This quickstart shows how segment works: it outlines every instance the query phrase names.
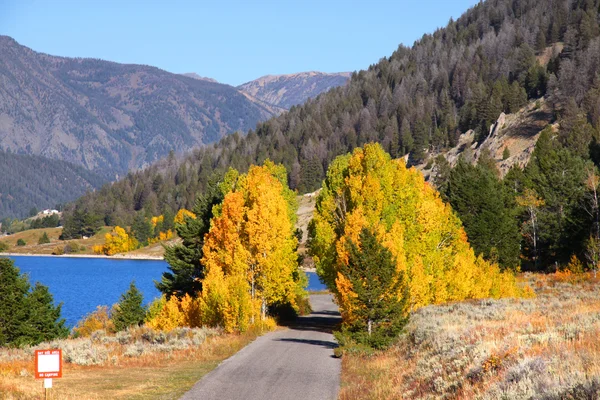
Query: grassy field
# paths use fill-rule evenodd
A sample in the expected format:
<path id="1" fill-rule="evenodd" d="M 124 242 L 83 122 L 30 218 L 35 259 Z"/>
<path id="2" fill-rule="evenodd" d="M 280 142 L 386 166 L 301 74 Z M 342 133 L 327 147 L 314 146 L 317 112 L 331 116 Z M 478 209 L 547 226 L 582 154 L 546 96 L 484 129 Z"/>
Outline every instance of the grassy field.
<path id="1" fill-rule="evenodd" d="M 104 235 L 111 230 L 111 227 L 103 227 L 97 234 L 87 239 L 81 239 L 67 240 L 63 241 L 58 239 L 62 231 L 62 228 L 53 228 L 33 229 L 20 232 L 1 238 L 0 242 L 6 243 L 9 247 L 6 252 L 20 254 L 36 254 L 49 255 L 57 252 L 57 248 L 64 250 L 65 246 L 69 246 L 74 250 L 71 254 L 93 254 L 93 245 L 104 244 Z M 48 236 L 51 243 L 43 244 L 37 244 L 44 231 Z M 17 241 L 21 239 L 27 243 L 23 246 L 17 246 Z"/>
<path id="2" fill-rule="evenodd" d="M 600 399 L 600 281 L 589 276 L 559 274 L 549 275 L 524 275 L 519 278 L 536 290 L 537 297 L 532 299 L 485 300 L 426 307 L 415 313 L 397 345 L 386 351 L 370 355 L 346 354 L 343 358 L 342 388 L 339 399 L 588 399 Z"/>
<path id="3" fill-rule="evenodd" d="M 97 234 L 87 239 L 58 240 L 63 228 L 53 228 L 33 229 L 24 231 L 0 238 L 0 242 L 8 244 L 7 253 L 22 254 L 33 254 L 48 255 L 60 253 L 62 250 L 64 254 L 85 255 L 94 255 L 93 246 L 105 244 L 105 234 L 111 231 L 112 227 L 103 227 Z M 115 255 L 115 257 L 150 258 L 162 258 L 164 255 L 164 248 L 161 243 L 157 243 L 126 253 Z M 39 239 L 45 232 L 48 236 L 51 243 L 43 244 L 38 244 Z M 22 239 L 26 244 L 23 246 L 17 246 L 18 239 Z M 176 241 L 178 239 L 172 239 L 169 243 Z"/>
<path id="4" fill-rule="evenodd" d="M 52 399 L 176 399 L 192 387 L 200 378 L 213 369 L 223 360 L 234 354 L 257 337 L 260 332 L 254 331 L 238 335 L 226 335 L 217 330 L 200 328 L 195 329 L 181 328 L 167 334 L 141 328 L 106 336 L 101 330 L 88 338 L 68 339 L 40 345 L 35 348 L 62 348 L 64 363 L 63 378 L 55 379 L 50 394 Z M 25 349 L 0 349 L 0 399 L 43 399 L 42 381 L 34 379 L 33 348 Z"/>

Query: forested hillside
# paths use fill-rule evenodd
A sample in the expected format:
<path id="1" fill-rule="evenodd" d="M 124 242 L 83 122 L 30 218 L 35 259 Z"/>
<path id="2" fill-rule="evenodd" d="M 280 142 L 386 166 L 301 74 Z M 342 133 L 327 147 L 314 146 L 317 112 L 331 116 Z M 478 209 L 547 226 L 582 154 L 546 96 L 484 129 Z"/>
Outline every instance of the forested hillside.
<path id="1" fill-rule="evenodd" d="M 8 216 L 22 218 L 33 208 L 41 209 L 53 208 L 59 203 L 63 204 L 73 200 L 82 195 L 87 191 L 91 191 L 99 187 L 105 182 L 104 178 L 79 166 L 62 161 L 52 160 L 38 156 L 12 154 L 0 151 L 0 213 L 0 218 Z"/>
<path id="2" fill-rule="evenodd" d="M 564 159 L 578 168 L 597 156 L 594 145 L 600 126 L 600 47 L 599 0 L 581 0 L 572 2 L 521 0 L 489 0 L 475 6 L 458 19 L 432 34 L 425 35 L 411 47 L 400 46 L 394 53 L 365 70 L 353 74 L 348 85 L 335 89 L 258 126 L 244 137 L 238 134 L 225 137 L 217 144 L 195 151 L 179 161 L 172 157 L 79 200 L 74 207 L 83 212 L 96 214 L 106 222 L 129 225 L 135 214 L 157 215 L 167 209 L 173 212 L 182 207 L 191 208 L 197 193 L 202 191 L 211 174 L 234 167 L 242 171 L 266 158 L 283 163 L 289 171 L 289 185 L 300 192 L 312 191 L 320 186 L 326 168 L 335 157 L 368 142 L 379 142 L 394 158 L 409 154 L 408 163 L 414 165 L 428 160 L 429 154 L 453 147 L 462 133 L 473 129 L 476 143 L 487 137 L 489 127 L 502 112 L 513 113 L 543 97 L 556 129 L 549 132 L 551 149 L 541 152 L 553 159 Z M 517 194 L 522 195 L 526 185 L 549 191 L 552 187 L 540 180 L 551 179 L 543 164 L 539 168 L 543 177 L 530 172 L 530 184 L 516 185 Z M 549 260 L 556 256 L 557 239 L 563 243 L 569 238 L 567 226 L 558 221 L 561 237 L 546 241 Z M 565 204 L 555 203 L 546 212 L 565 211 Z M 583 196 L 582 182 L 576 181 L 577 190 L 572 193 Z M 539 254 L 537 248 L 530 258 L 536 265 Z M 583 197 L 569 199 L 569 205 L 577 204 Z M 556 193 L 545 192 L 542 196 L 560 198 Z M 580 207 L 569 211 L 575 213 L 585 212 Z M 565 222 L 572 221 L 571 216 L 564 213 Z M 492 164 L 502 160 L 492 158 Z"/>

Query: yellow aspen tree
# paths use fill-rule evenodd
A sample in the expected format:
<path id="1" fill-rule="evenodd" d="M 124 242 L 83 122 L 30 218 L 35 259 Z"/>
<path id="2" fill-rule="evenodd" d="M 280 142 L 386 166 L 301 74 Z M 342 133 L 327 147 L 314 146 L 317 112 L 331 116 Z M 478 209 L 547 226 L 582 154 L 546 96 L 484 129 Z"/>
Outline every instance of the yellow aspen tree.
<path id="1" fill-rule="evenodd" d="M 213 218 L 210 231 L 205 237 L 203 262 L 207 271 L 204 279 L 201 297 L 204 306 L 203 313 L 204 323 L 213 326 L 222 325 L 226 331 L 245 330 L 249 324 L 251 318 L 254 313 L 251 297 L 250 286 L 247 279 L 248 264 L 250 256 L 242 241 L 243 220 L 245 212 L 243 192 L 230 192 L 225 197 L 221 206 L 220 215 Z"/>
<path id="2" fill-rule="evenodd" d="M 163 223 L 164 221 L 164 216 L 162 215 L 158 215 L 160 216 L 155 216 L 151 218 L 151 224 L 153 228 L 156 228 L 157 225 Z"/>
<path id="3" fill-rule="evenodd" d="M 130 236 L 123 228 L 116 226 L 110 233 L 105 234 L 105 244 L 100 246 L 94 246 L 94 252 L 99 254 L 112 255 L 119 253 L 135 250 L 139 245 L 136 239 Z"/>
<path id="4" fill-rule="evenodd" d="M 202 298 L 205 303 L 204 318 L 211 324 L 222 324 L 229 330 L 242 330 L 255 321 L 259 314 L 264 320 L 269 306 L 282 303 L 296 307 L 296 296 L 302 291 L 296 251 L 297 242 L 294 236 L 292 218 L 295 202 L 287 185 L 283 183 L 287 180 L 284 168 L 267 161 L 264 166 L 252 166 L 246 175 L 231 174 L 236 180 L 230 179 L 227 186 L 229 190 L 212 221 L 210 230 L 205 238 L 203 263 L 206 267 L 207 273 L 203 283 Z"/>
<path id="5" fill-rule="evenodd" d="M 295 292 L 296 282 L 291 278 L 298 267 L 296 250 L 297 240 L 293 234 L 293 225 L 290 217 L 288 205 L 283 192 L 284 186 L 272 173 L 268 165 L 263 167 L 251 167 L 241 188 L 246 192 L 245 198 L 247 206 L 244 228 L 245 238 L 250 255 L 250 279 L 254 284 L 256 293 L 253 299 L 260 298 L 262 320 L 266 317 L 267 305 L 287 302 L 295 307 Z"/>
<path id="6" fill-rule="evenodd" d="M 146 325 L 153 329 L 164 331 L 170 331 L 176 328 L 184 326 L 185 320 L 185 315 L 181 307 L 180 301 L 176 296 L 172 296 L 170 299 L 165 301 L 157 315 L 146 323 Z"/>
<path id="7" fill-rule="evenodd" d="M 407 169 L 403 159 L 394 160 L 377 144 L 368 144 L 347 155 L 336 158 L 329 168 L 322 190 L 317 199 L 315 215 L 310 225 L 310 250 L 316 262 L 317 271 L 334 293 L 345 320 L 353 318 L 348 300 L 353 296 L 352 287 L 340 271 L 348 263 L 347 243 L 351 241 L 356 243 L 362 228 L 368 228 L 393 255 L 397 271 L 404 274 L 407 287 L 400 291 L 409 295 L 408 310 L 414 310 L 425 305 L 472 298 L 497 297 L 519 295 L 514 278 L 511 273 L 501 273 L 499 267 L 476 257 L 468 242 L 460 221 L 448 205 L 441 200 L 437 191 L 426 182 L 421 174 L 413 168 Z"/>

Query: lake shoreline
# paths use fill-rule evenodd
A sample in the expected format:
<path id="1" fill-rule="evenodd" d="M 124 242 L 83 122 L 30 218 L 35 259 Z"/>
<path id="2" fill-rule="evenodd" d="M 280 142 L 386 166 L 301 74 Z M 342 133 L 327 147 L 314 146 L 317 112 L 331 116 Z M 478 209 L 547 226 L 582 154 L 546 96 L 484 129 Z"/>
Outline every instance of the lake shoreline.
<path id="1" fill-rule="evenodd" d="M 116 255 L 112 256 L 89 254 L 70 254 L 60 255 L 46 254 L 24 253 L 0 253 L 0 257 L 6 256 L 7 257 L 37 257 L 60 258 L 88 258 L 92 259 L 131 260 L 139 260 L 160 261 L 164 261 L 164 257 L 160 256 L 134 255 Z"/>

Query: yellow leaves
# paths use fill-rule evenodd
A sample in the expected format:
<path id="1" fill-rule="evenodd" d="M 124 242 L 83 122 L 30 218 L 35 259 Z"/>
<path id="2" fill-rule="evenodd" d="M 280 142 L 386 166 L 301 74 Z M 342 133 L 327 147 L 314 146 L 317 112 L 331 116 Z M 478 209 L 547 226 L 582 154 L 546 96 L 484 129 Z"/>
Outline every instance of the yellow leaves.
<path id="1" fill-rule="evenodd" d="M 173 233 L 171 229 L 170 229 L 165 232 L 160 231 L 158 237 L 148 239 L 149 244 L 153 244 L 159 242 L 167 241 L 172 239 L 173 237 Z"/>
<path id="2" fill-rule="evenodd" d="M 293 234 L 293 225 L 290 219 L 290 208 L 292 204 L 287 197 L 289 190 L 281 181 L 285 176 L 280 167 L 268 162 L 262 167 L 252 166 L 246 175 L 230 174 L 236 177 L 230 191 L 226 194 L 217 214 L 211 221 L 211 229 L 205 237 L 202 262 L 206 267 L 207 273 L 203 283 L 202 295 L 204 319 L 206 324 L 221 325 L 228 331 L 245 331 L 252 321 L 257 321 L 262 301 L 267 305 L 279 302 L 287 302 L 294 306 L 298 289 L 293 277 L 297 269 L 296 240 Z"/>
<path id="3" fill-rule="evenodd" d="M 196 219 L 196 215 L 192 212 L 186 209 L 180 209 L 177 213 L 174 219 L 174 221 L 177 225 L 177 223 L 181 224 L 185 223 L 185 217 L 190 217 L 188 218 Z"/>
<path id="4" fill-rule="evenodd" d="M 257 303 L 252 301 L 247 280 L 241 275 L 234 275 L 226 276 L 219 266 L 212 266 L 209 270 L 206 277 L 203 282 L 203 288 L 200 299 L 202 303 L 203 317 L 204 324 L 210 326 L 222 326 L 227 332 L 244 331 L 248 328 L 253 315 L 258 315 L 258 307 Z"/>
<path id="5" fill-rule="evenodd" d="M 157 315 L 146 323 L 151 329 L 166 331 L 170 331 L 178 327 L 184 326 L 185 317 L 184 316 L 184 312 L 181 306 L 181 301 L 176 296 L 172 296 L 168 301 L 165 301 L 163 307 Z"/>
<path id="6" fill-rule="evenodd" d="M 342 276 L 338 272 L 348 261 L 346 243 L 350 240 L 357 242 L 358 234 L 363 227 L 368 227 L 374 232 L 383 245 L 391 251 L 396 260 L 398 270 L 406 272 L 410 306 L 412 310 L 429 304 L 471 298 L 512 296 L 519 295 L 513 275 L 501 273 L 498 267 L 475 257 L 469 245 L 461 223 L 448 205 L 444 204 L 437 193 L 414 168 L 407 169 L 402 160 L 392 160 L 378 144 L 368 144 L 349 155 L 336 159 L 328 171 L 324 186 L 317 200 L 317 207 L 312 224 L 311 247 L 320 274 L 336 293 L 338 302 L 345 314 L 345 318 L 352 318 L 351 311 L 346 306 L 351 290 Z"/>
<path id="7" fill-rule="evenodd" d="M 96 310 L 88 315 L 82 320 L 81 320 L 73 330 L 73 335 L 84 337 L 89 337 L 94 331 L 103 330 L 107 332 L 111 332 L 114 331 L 114 325 L 109 315 L 108 306 L 98 306 Z"/>
<path id="8" fill-rule="evenodd" d="M 151 224 L 153 228 L 157 228 L 155 227 L 159 224 L 162 224 L 164 221 L 164 216 L 162 215 L 158 216 L 155 216 L 151 218 Z"/>
<path id="9" fill-rule="evenodd" d="M 543 199 L 541 199 L 533 189 L 525 188 L 523 195 L 517 197 L 516 200 L 517 204 L 523 207 L 527 208 L 536 209 L 544 205 L 545 203 Z"/>
<path id="10" fill-rule="evenodd" d="M 352 323 L 354 318 L 352 304 L 353 304 L 352 299 L 357 297 L 356 293 L 354 293 L 352 283 L 342 274 L 338 272 L 336 280 L 336 286 L 338 294 L 338 301 L 340 313 L 345 321 Z"/>
<path id="11" fill-rule="evenodd" d="M 122 227 L 117 226 L 110 233 L 105 234 L 105 244 L 101 246 L 94 246 L 93 251 L 98 254 L 112 255 L 125 252 L 134 250 L 138 248 L 139 244 L 135 238 L 129 236 L 129 235 Z"/>

